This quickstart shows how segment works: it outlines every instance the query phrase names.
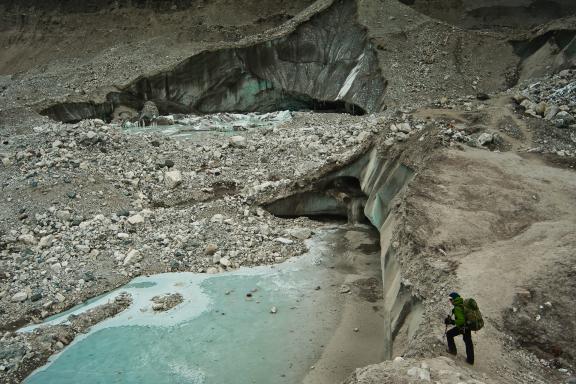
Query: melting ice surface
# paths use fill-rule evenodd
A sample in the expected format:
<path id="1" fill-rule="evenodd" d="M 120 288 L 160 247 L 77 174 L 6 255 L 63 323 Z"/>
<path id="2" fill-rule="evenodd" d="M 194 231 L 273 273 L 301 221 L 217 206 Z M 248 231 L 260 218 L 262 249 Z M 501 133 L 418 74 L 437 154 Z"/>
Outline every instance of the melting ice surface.
<path id="1" fill-rule="evenodd" d="M 130 126 L 125 128 L 126 133 L 132 134 L 157 133 L 181 138 L 185 138 L 195 135 L 202 131 L 230 132 L 239 131 L 243 131 L 252 128 L 269 127 L 273 127 L 281 123 L 288 121 L 293 117 L 291 111 L 278 111 L 264 114 L 256 113 L 238 114 L 240 113 L 218 113 L 206 115 L 188 115 L 177 118 L 171 116 L 165 117 L 173 120 L 175 124 L 169 125 L 153 125 L 145 127 Z"/>
<path id="2" fill-rule="evenodd" d="M 303 256 L 275 266 L 265 266 L 216 275 L 185 273 L 171 273 L 139 278 L 118 290 L 59 316 L 48 319 L 49 323 L 65 322 L 69 314 L 84 311 L 109 300 L 120 292 L 127 291 L 133 296 L 134 303 L 124 312 L 93 327 L 86 335 L 78 336 L 72 344 L 24 381 L 29 384 L 70 383 L 237 383 L 299 383 L 322 353 L 339 321 L 338 306 L 342 296 L 337 292 L 345 274 L 333 267 L 336 263 L 333 246 L 335 236 L 342 236 L 337 230 L 329 230 L 308 244 L 311 251 Z M 180 292 L 184 297 L 184 302 L 167 312 L 157 313 L 152 312 L 150 299 L 157 294 Z M 272 314 L 270 310 L 275 306 L 279 312 Z"/>

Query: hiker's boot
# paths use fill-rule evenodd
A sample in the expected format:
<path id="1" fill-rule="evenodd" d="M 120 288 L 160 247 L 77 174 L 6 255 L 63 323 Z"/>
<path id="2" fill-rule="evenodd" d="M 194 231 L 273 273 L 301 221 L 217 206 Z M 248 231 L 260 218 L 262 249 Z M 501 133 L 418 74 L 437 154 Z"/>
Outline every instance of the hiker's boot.
<path id="1" fill-rule="evenodd" d="M 466 359 L 466 362 L 471 365 L 474 365 L 474 360 L 472 359 Z"/>
<path id="2" fill-rule="evenodd" d="M 457 350 L 455 350 L 448 349 L 446 350 L 447 352 L 448 353 L 452 355 L 457 355 Z"/>

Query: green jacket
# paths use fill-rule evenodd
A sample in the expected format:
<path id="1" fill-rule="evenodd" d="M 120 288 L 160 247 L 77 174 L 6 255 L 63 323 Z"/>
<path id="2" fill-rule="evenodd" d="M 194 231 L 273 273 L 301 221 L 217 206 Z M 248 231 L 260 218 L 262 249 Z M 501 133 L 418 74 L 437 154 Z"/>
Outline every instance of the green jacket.
<path id="1" fill-rule="evenodd" d="M 464 301 L 462 297 L 458 297 L 452 301 L 453 306 L 452 313 L 454 316 L 454 324 L 458 327 L 464 327 L 466 324 L 466 322 L 464 310 Z"/>

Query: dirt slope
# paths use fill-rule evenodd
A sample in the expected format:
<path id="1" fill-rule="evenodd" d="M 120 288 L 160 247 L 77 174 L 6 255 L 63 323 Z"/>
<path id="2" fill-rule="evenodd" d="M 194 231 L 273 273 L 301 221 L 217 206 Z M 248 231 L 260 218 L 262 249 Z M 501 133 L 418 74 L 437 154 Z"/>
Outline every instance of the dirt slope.
<path id="1" fill-rule="evenodd" d="M 236 41 L 246 36 L 259 33 L 284 22 L 313 2 L 313 0 L 300 0 L 287 2 L 275 1 L 228 1 L 224 0 L 143 2 L 115 1 L 64 2 L 60 1 L 28 1 L 24 2 L 3 0 L 0 4 L 0 45 L 4 49 L 0 59 L 0 74 L 14 74 L 44 65 L 53 66 L 58 63 L 77 65 L 82 61 L 91 59 L 112 49 L 117 57 L 133 54 L 135 59 L 141 44 L 150 56 L 156 58 L 181 54 L 200 44 L 224 41 Z"/>

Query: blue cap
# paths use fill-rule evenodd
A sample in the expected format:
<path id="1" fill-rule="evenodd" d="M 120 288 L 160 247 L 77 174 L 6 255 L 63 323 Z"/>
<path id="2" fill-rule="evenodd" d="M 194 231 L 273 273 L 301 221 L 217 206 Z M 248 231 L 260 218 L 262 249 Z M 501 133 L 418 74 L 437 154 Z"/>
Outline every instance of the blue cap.
<path id="1" fill-rule="evenodd" d="M 449 294 L 449 297 L 453 298 L 451 299 L 455 299 L 461 296 L 458 293 L 454 292 L 453 292 Z"/>

